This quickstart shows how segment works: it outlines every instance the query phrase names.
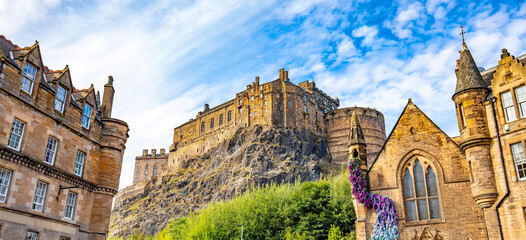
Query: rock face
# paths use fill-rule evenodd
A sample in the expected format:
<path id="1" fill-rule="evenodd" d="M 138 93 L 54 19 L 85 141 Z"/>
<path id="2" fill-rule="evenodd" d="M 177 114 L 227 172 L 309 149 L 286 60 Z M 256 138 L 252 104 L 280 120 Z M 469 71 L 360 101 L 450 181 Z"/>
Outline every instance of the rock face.
<path id="1" fill-rule="evenodd" d="M 228 139 L 210 150 L 198 158 L 189 159 L 182 163 L 183 169 L 176 172 L 162 177 L 140 182 L 136 185 L 128 187 L 120 191 L 115 201 L 110 224 L 109 237 L 126 236 L 136 231 L 149 235 L 153 235 L 163 229 L 171 219 L 178 218 L 205 207 L 212 201 L 227 200 L 247 190 L 253 185 L 268 184 L 272 182 L 279 183 L 290 183 L 298 179 L 302 181 L 314 181 L 320 178 L 321 173 L 330 171 L 332 165 L 330 155 L 325 138 L 312 133 L 267 126 L 255 126 L 248 128 L 239 128 L 232 138 Z"/>

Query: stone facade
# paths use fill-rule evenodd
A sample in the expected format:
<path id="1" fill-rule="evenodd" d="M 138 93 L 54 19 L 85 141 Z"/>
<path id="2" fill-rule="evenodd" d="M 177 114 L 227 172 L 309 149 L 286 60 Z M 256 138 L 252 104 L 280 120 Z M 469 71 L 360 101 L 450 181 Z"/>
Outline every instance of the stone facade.
<path id="1" fill-rule="evenodd" d="M 457 64 L 457 87 L 453 95 L 461 137 L 450 138 L 409 100 L 399 119 L 376 158 L 367 160 L 367 177 L 370 192 L 390 197 L 394 202 L 398 213 L 400 239 L 523 239 L 526 234 L 526 163 L 524 151 L 526 144 L 526 55 L 516 58 L 511 55 L 504 49 L 497 66 L 482 72 L 478 69 L 465 43 L 460 51 L 461 56 Z M 361 204 L 355 203 L 357 215 L 356 228 L 358 239 L 367 239 L 371 235 L 376 217 L 374 209 L 366 209 Z M 350 149 L 359 149 L 359 145 L 351 144 Z M 369 157 L 368 153 L 361 152 L 360 156 Z"/>
<path id="2" fill-rule="evenodd" d="M 163 147 L 158 154 L 156 149 L 152 149 L 150 154 L 148 154 L 148 149 L 143 150 L 142 156 L 137 156 L 136 158 L 133 184 L 135 184 L 139 181 L 153 177 L 157 177 L 157 176 L 165 174 L 167 169 L 168 154 Z"/>
<path id="3" fill-rule="evenodd" d="M 0 207 L 0 239 L 25 239 L 28 234 L 37 234 L 38 239 L 106 239 L 113 197 L 118 189 L 123 154 L 128 136 L 128 127 L 125 122 L 111 117 L 114 90 L 111 76 L 104 88 L 104 97 L 101 105 L 93 86 L 83 90 L 76 90 L 72 83 L 68 65 L 60 71 L 53 71 L 44 66 L 38 42 L 30 47 L 20 48 L 0 35 L 0 127 Z"/>
<path id="4" fill-rule="evenodd" d="M 297 85 L 291 82 L 288 77 L 288 71 L 281 69 L 279 73 L 279 78 L 270 82 L 261 84 L 258 76 L 244 91 L 237 93 L 235 98 L 213 108 L 205 103 L 203 111 L 198 113 L 196 117 L 174 129 L 174 136 L 170 151 L 166 173 L 176 171 L 181 168 L 181 163 L 191 158 L 199 158 L 210 149 L 231 137 L 238 129 L 255 125 L 270 125 L 312 132 L 318 135 L 327 137 L 330 151 L 333 156 L 335 165 L 333 169 L 338 172 L 346 165 L 347 147 L 347 137 L 349 133 L 351 112 L 356 111 L 364 126 L 368 150 L 372 157 L 376 155 L 385 140 L 385 130 L 383 114 L 373 109 L 356 107 L 339 109 L 339 100 L 331 97 L 316 87 L 314 81 L 304 81 Z"/>

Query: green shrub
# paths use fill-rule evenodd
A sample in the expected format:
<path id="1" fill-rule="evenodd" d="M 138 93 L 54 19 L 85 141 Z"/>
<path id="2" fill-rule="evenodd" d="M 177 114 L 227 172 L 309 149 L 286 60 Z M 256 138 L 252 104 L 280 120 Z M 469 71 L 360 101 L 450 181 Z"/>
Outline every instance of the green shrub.
<path id="1" fill-rule="evenodd" d="M 309 182 L 279 185 L 273 184 L 260 187 L 252 187 L 251 190 L 227 202 L 219 202 L 212 204 L 198 212 L 171 222 L 162 232 L 157 235 L 155 239 L 185 239 L 189 240 L 226 239 L 241 239 L 241 225 L 243 225 L 243 239 L 342 239 L 354 230 L 355 215 L 351 197 L 351 187 L 346 173 L 336 177 L 330 177 L 314 182 Z"/>

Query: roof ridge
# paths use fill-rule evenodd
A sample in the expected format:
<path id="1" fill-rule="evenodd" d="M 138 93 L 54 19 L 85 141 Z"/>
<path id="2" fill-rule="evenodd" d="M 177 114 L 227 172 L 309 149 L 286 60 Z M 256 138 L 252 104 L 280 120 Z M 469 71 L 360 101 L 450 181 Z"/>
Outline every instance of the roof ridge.
<path id="1" fill-rule="evenodd" d="M 4 35 L 0 35 L 0 37 L 6 41 L 10 44 L 15 48 L 21 48 L 16 44 L 11 41 L 12 40 L 7 39 Z"/>

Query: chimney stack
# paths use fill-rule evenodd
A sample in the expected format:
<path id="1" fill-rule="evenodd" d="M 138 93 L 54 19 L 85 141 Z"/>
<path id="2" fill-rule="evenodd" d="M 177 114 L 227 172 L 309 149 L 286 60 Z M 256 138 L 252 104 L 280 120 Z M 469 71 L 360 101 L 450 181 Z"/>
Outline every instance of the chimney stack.
<path id="1" fill-rule="evenodd" d="M 209 104 L 206 104 L 205 102 L 204 107 L 204 112 L 208 111 L 209 109 Z"/>
<path id="2" fill-rule="evenodd" d="M 156 155 L 156 149 L 152 149 L 151 151 L 151 155 L 154 156 Z"/>
<path id="3" fill-rule="evenodd" d="M 147 156 L 148 154 L 148 149 L 143 149 L 142 157 L 143 156 Z"/>
<path id="4" fill-rule="evenodd" d="M 102 103 L 101 107 L 102 117 L 105 118 L 111 118 L 111 116 L 113 101 L 115 91 L 113 87 L 113 81 L 114 81 L 112 76 L 110 76 L 109 75 L 107 84 L 104 85 L 104 91 Z"/>
<path id="5" fill-rule="evenodd" d="M 160 149 L 160 154 L 163 155 L 165 154 L 165 149 L 163 148 Z"/>
<path id="6" fill-rule="evenodd" d="M 255 79 L 255 85 L 258 86 L 259 86 L 259 77 L 258 75 Z"/>

